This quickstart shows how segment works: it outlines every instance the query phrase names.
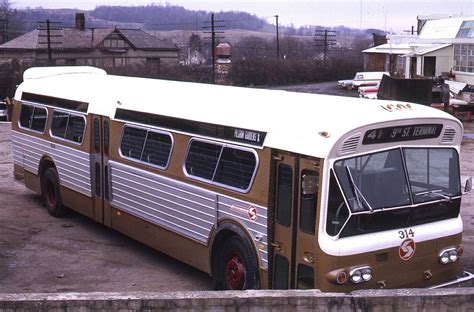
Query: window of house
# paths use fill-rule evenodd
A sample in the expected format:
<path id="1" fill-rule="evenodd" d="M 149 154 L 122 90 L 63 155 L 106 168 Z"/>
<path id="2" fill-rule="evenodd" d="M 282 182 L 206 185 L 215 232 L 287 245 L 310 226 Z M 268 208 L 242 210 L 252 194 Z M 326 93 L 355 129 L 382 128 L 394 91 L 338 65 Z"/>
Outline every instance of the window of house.
<path id="1" fill-rule="evenodd" d="M 121 151 L 122 157 L 146 163 L 163 169 L 167 167 L 170 159 L 172 147 L 173 144 L 171 134 L 161 131 L 129 126 L 125 126 L 121 142 Z"/>
<path id="2" fill-rule="evenodd" d="M 396 70 L 398 74 L 403 75 L 405 74 L 406 64 L 406 59 L 408 58 L 400 55 L 398 55 L 396 59 Z"/>
<path id="3" fill-rule="evenodd" d="M 215 142 L 208 142 L 197 140 L 192 140 L 190 144 L 188 153 L 185 163 L 185 168 L 186 172 L 189 176 L 198 178 L 222 186 L 240 191 L 248 191 L 257 168 L 257 160 L 256 155 L 252 150 L 234 147 Z"/>
<path id="4" fill-rule="evenodd" d="M 80 144 L 82 143 L 85 129 L 85 119 L 83 115 L 79 115 L 73 114 L 66 112 L 56 110 L 53 112 L 53 116 L 51 128 L 51 132 L 52 136 L 58 138 L 63 139 Z"/>
<path id="5" fill-rule="evenodd" d="M 456 38 L 473 38 L 474 36 L 474 21 L 464 21 L 461 26 L 457 34 Z"/>
<path id="6" fill-rule="evenodd" d="M 45 129 L 47 118 L 47 112 L 46 108 L 42 107 L 34 106 L 32 105 L 22 104 L 20 115 L 20 127 L 43 133 Z"/>
<path id="7" fill-rule="evenodd" d="M 454 71 L 465 72 L 474 72 L 474 44 L 454 44 L 454 65 L 453 67 Z"/>

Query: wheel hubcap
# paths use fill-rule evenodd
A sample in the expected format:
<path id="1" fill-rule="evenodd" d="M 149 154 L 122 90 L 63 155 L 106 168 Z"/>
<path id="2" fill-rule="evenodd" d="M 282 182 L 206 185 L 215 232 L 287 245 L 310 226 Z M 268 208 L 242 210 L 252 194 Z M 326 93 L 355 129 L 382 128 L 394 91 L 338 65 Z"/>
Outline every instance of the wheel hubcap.
<path id="1" fill-rule="evenodd" d="M 243 289 L 246 273 L 245 265 L 243 263 L 241 259 L 237 254 L 233 254 L 227 264 L 226 269 L 226 273 L 227 283 L 230 288 L 234 290 L 239 290 Z"/>
<path id="2" fill-rule="evenodd" d="M 48 183 L 47 186 L 47 193 L 46 191 L 47 197 L 46 195 L 47 199 L 48 205 L 52 207 L 56 205 L 56 194 L 53 186 L 52 183 Z"/>

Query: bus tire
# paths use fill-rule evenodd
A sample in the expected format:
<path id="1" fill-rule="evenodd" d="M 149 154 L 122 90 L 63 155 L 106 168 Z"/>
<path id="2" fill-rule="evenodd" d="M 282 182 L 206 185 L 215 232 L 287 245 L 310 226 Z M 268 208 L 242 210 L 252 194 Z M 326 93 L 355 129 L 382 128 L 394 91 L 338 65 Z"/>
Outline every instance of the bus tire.
<path id="1" fill-rule="evenodd" d="M 220 249 L 216 254 L 217 258 L 214 259 L 213 272 L 212 276 L 214 289 L 219 290 L 233 290 L 254 289 L 258 287 L 258 269 L 257 262 L 253 253 L 238 236 L 232 236 L 222 244 Z"/>
<path id="2" fill-rule="evenodd" d="M 65 215 L 66 210 L 62 203 L 59 186 L 59 182 L 58 175 L 56 169 L 51 167 L 46 170 L 43 176 L 42 181 L 42 194 L 43 202 L 46 207 L 49 214 L 55 217 L 61 217 Z"/>

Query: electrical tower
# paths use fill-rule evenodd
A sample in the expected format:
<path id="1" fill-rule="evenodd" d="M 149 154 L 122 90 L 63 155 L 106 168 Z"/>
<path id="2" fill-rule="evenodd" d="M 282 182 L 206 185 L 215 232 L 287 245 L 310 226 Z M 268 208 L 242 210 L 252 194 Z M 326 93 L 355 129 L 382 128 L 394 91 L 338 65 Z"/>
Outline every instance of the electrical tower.
<path id="1" fill-rule="evenodd" d="M 225 27 L 226 26 L 222 24 L 220 24 L 224 22 L 224 20 L 215 20 L 214 15 L 212 12 L 211 17 L 211 21 L 207 21 L 203 22 L 206 24 L 210 24 L 210 26 L 204 26 L 203 29 L 206 29 L 211 31 L 206 31 L 203 33 L 211 34 L 211 37 L 206 37 L 203 39 L 211 39 L 212 61 L 212 83 L 215 83 L 215 49 L 217 44 L 216 40 L 224 38 L 223 36 L 216 36 L 216 34 L 221 34 L 225 32 L 221 31 L 216 31 L 216 29 L 220 29 Z"/>
<path id="2" fill-rule="evenodd" d="M 315 39 L 316 47 L 318 47 L 322 48 L 323 52 L 323 65 L 324 69 L 326 68 L 327 54 L 328 50 L 333 46 L 335 45 L 336 41 L 336 32 L 332 30 L 324 30 L 319 29 L 315 30 Z"/>
<path id="3" fill-rule="evenodd" d="M 62 38 L 62 29 L 60 26 L 61 22 L 52 21 L 48 20 L 38 22 L 38 28 L 39 32 L 38 37 L 38 44 L 47 44 L 48 59 L 50 63 L 52 59 L 52 53 L 53 49 L 52 45 L 59 45 L 63 43 L 54 38 Z M 46 41 L 39 40 L 45 37 Z"/>

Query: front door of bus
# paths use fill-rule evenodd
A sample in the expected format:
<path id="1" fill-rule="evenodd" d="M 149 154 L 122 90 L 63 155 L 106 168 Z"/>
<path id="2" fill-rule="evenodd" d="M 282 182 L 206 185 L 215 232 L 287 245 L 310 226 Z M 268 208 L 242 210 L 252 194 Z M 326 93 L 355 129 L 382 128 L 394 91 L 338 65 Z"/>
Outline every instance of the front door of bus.
<path id="1" fill-rule="evenodd" d="M 110 197 L 109 174 L 108 157 L 109 159 L 109 143 L 110 139 L 109 128 L 109 118 L 102 116 L 93 116 L 93 126 L 91 142 L 91 180 L 93 194 L 94 216 L 95 221 L 111 226 L 110 204 L 109 203 Z"/>
<path id="2" fill-rule="evenodd" d="M 273 250 L 273 258 L 272 287 L 278 289 L 297 288 L 301 289 L 314 288 L 316 277 L 316 257 L 317 235 L 316 223 L 318 202 L 319 179 L 319 160 L 303 158 L 285 153 L 275 153 L 274 158 L 276 176 L 275 183 L 274 235 L 272 244 Z"/>

